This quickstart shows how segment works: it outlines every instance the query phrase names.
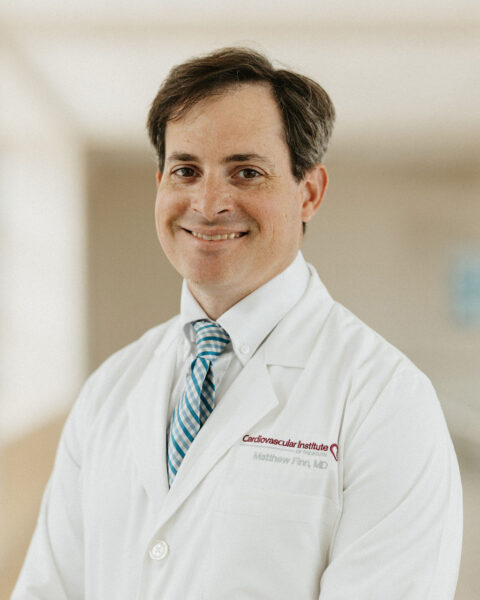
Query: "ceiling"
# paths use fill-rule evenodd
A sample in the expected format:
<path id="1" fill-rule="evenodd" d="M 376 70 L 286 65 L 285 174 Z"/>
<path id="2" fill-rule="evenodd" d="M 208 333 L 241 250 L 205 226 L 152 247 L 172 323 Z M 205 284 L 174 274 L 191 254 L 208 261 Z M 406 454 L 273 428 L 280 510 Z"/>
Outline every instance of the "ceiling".
<path id="1" fill-rule="evenodd" d="M 334 145 L 357 152 L 379 153 L 392 148 L 406 156 L 420 148 L 434 155 L 477 156 L 480 127 L 480 44 L 480 3 L 472 0 L 383 3 L 369 1 L 265 1 L 243 0 L 240 6 L 237 2 L 205 0 L 115 2 L 51 0 L 0 2 L 0 68 L 7 85 L 7 110 L 0 119 L 3 136 L 26 136 L 49 125 L 48 113 L 89 146 L 115 148 L 128 146 L 146 149 L 145 118 L 151 100 L 168 69 L 185 58 L 223 45 L 244 44 L 266 52 L 270 57 L 316 78 L 330 92 L 338 111 Z M 43 106 L 41 117 L 38 111 L 39 103 Z"/>

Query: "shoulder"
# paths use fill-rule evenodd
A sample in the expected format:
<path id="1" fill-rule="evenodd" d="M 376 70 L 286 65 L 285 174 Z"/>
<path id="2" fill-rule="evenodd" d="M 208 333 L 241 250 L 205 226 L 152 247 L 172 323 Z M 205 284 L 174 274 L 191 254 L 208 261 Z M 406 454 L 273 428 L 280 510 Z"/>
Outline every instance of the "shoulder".
<path id="1" fill-rule="evenodd" d="M 96 369 L 85 382 L 67 418 L 63 431 L 58 453 L 59 460 L 68 455 L 77 465 L 81 464 L 85 446 L 88 440 L 95 438 L 95 423 L 99 422 L 101 415 L 105 417 L 107 423 L 111 423 L 114 416 L 121 418 L 125 411 L 129 394 L 141 378 L 155 354 L 157 348 L 171 339 L 172 343 L 178 338 L 179 320 L 178 316 L 147 331 L 139 338 L 113 354 Z"/>
<path id="2" fill-rule="evenodd" d="M 310 340 L 318 353 L 327 359 L 329 369 L 333 372 L 341 372 L 344 377 L 352 378 L 358 376 L 375 379 L 382 376 L 388 381 L 396 371 L 405 370 L 417 375 L 422 373 L 404 353 L 389 342 L 377 332 L 339 302 L 332 298 L 314 268 L 310 266 L 312 277 L 312 282 L 307 291 L 305 302 L 299 304 L 296 316 L 302 330 L 302 336 Z"/>
<path id="3" fill-rule="evenodd" d="M 339 303 L 335 303 L 325 326 L 332 360 L 336 365 L 335 374 L 345 381 L 344 392 L 343 440 L 347 448 L 371 447 L 387 449 L 395 446 L 407 462 L 407 448 L 412 450 L 412 460 L 417 460 L 413 454 L 423 451 L 426 456 L 439 443 L 446 448 L 451 446 L 448 431 L 437 394 L 428 376 L 409 359 L 406 355 Z M 381 443 L 374 442 L 381 438 Z"/>
<path id="4" fill-rule="evenodd" d="M 169 338 L 173 340 L 178 332 L 179 324 L 179 317 L 178 315 L 169 320 L 148 330 L 136 340 L 119 350 L 113 354 L 101 364 L 91 376 L 94 380 L 99 380 L 103 378 L 114 377 L 124 374 L 135 367 L 139 367 L 148 362 L 160 344 Z"/>
<path id="5" fill-rule="evenodd" d="M 332 344 L 340 362 L 348 367 L 352 384 L 352 390 L 359 392 L 363 389 L 368 389 L 373 393 L 376 389 L 376 395 L 380 395 L 387 387 L 391 388 L 398 384 L 402 388 L 420 386 L 425 390 L 433 391 L 432 385 L 428 377 L 401 351 L 350 311 L 336 301 L 326 328 L 331 327 L 331 336 L 335 335 L 337 342 Z"/>
<path id="6" fill-rule="evenodd" d="M 167 321 L 154 327 L 147 331 L 136 340 L 114 353 L 107 359 L 89 376 L 82 389 L 75 407 L 87 413 L 97 412 L 100 404 L 105 403 L 106 399 L 112 395 L 125 397 L 138 381 L 153 357 L 158 348 L 163 344 L 175 343 L 178 338 L 180 323 L 178 315 Z"/>
<path id="7" fill-rule="evenodd" d="M 388 377 L 401 370 L 406 370 L 416 374 L 422 373 L 403 352 L 388 341 L 383 336 L 338 302 L 335 301 L 326 323 L 325 334 L 331 338 L 332 346 L 344 362 L 349 365 L 357 371 L 362 371 L 365 375 L 372 376 L 380 370 Z"/>
<path id="8" fill-rule="evenodd" d="M 381 409 L 387 398 L 393 404 L 400 403 L 403 409 L 437 416 L 441 413 L 435 391 L 429 379 L 406 355 L 340 303 L 331 298 L 315 272 L 316 281 L 310 310 L 311 318 L 307 319 L 306 336 L 314 336 L 315 340 L 310 356 L 317 369 L 326 370 L 328 380 L 336 382 L 335 386 L 340 390 L 346 407 L 346 416 L 352 416 L 358 425 L 371 410 Z M 324 310 L 326 316 L 321 320 L 313 335 L 308 329 L 315 318 L 315 311 L 322 311 L 321 303 L 328 305 L 328 310 Z"/>

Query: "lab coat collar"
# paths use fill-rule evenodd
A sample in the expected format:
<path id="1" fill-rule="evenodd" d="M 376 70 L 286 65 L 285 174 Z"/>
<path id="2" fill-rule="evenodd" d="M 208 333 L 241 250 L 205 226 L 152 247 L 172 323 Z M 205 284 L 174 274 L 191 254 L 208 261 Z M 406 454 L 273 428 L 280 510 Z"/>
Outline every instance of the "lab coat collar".
<path id="1" fill-rule="evenodd" d="M 265 361 L 267 365 L 275 365 L 302 368 L 306 365 L 320 330 L 334 304 L 334 301 L 321 281 L 314 267 L 307 263 L 310 274 L 309 282 L 306 290 L 302 297 L 266 339 L 265 344 Z"/>

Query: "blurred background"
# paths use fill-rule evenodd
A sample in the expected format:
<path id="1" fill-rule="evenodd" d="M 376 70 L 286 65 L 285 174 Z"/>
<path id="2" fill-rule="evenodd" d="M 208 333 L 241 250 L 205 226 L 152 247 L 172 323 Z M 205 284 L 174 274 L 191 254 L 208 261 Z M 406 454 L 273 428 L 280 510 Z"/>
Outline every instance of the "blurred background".
<path id="1" fill-rule="evenodd" d="M 326 162 L 331 178 L 326 200 L 306 233 L 304 254 L 317 268 L 332 295 L 409 356 L 432 380 L 439 395 L 458 455 L 464 487 L 465 528 L 462 564 L 456 599 L 478 599 L 480 521 L 477 512 L 479 494 L 480 374 L 480 4 L 475 0 L 405 0 L 401 3 L 315 1 L 177 1 L 139 0 L 132 2 L 1 0 L 0 5 L 0 353 L 3 359 L 0 374 L 0 599 L 8 599 L 27 547 L 64 419 L 87 375 L 113 352 L 178 311 L 180 280 L 161 253 L 154 230 L 155 156 L 147 141 L 145 122 L 150 103 L 170 67 L 188 57 L 226 45 L 248 45 L 289 67 L 314 77 L 327 89 L 337 108 L 337 125 Z"/>

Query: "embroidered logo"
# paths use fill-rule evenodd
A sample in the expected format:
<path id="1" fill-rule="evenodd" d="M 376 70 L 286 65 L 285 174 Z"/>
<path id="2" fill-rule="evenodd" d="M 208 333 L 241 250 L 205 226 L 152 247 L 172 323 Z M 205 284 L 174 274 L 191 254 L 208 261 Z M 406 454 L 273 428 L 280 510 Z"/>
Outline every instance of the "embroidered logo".
<path id="1" fill-rule="evenodd" d="M 338 460 L 338 445 L 334 443 L 330 445 L 330 451 L 337 462 Z"/>
<path id="2" fill-rule="evenodd" d="M 247 434 L 242 437 L 242 444 L 253 444 L 265 447 L 272 446 L 276 446 L 281 448 L 307 452 L 311 454 L 321 453 L 325 455 L 329 451 L 330 451 L 335 460 L 338 461 L 338 445 L 335 443 L 329 445 L 321 442 L 296 440 L 291 440 L 289 437 L 288 440 L 257 435 L 254 436 Z"/>

